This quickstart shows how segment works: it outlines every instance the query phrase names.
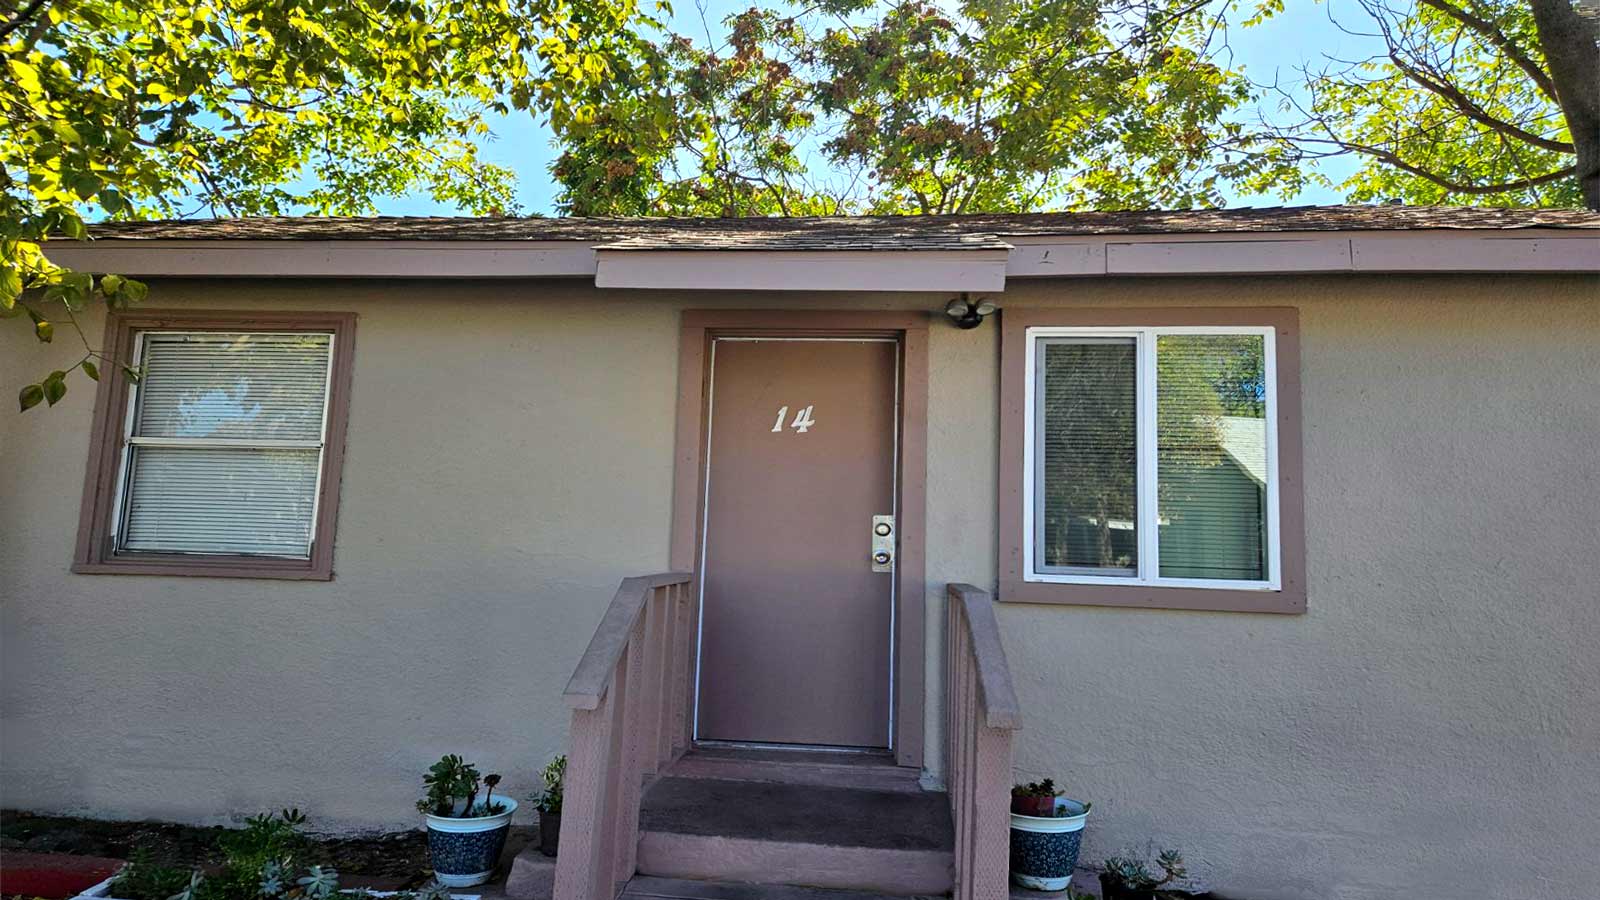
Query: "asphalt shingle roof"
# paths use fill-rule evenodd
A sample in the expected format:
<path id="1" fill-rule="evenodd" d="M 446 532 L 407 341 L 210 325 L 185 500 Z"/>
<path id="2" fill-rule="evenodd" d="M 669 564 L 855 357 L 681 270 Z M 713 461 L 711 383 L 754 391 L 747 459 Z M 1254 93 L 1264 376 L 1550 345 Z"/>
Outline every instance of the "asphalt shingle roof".
<path id="1" fill-rule="evenodd" d="M 1600 230 L 1600 213 L 1576 210 L 1380 205 L 1348 205 L 1201 210 L 1090 212 L 940 216 L 891 216 L 766 218 L 317 217 L 266 217 L 103 223 L 90 228 L 94 238 L 109 240 L 369 240 L 576 241 L 616 249 L 969 249 L 1002 248 L 1014 237 L 1135 234 L 1432 230 L 1503 230 L 1537 228 Z"/>

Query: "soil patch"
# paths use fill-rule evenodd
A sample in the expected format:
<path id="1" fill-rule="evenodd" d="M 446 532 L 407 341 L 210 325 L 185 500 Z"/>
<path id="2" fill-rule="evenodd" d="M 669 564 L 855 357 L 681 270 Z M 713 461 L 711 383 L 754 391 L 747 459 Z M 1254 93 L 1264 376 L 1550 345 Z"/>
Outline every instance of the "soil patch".
<path id="1" fill-rule="evenodd" d="M 156 864 L 178 867 L 207 867 L 223 862 L 216 840 L 227 829 L 148 821 L 129 822 L 40 815 L 13 811 L 0 811 L 0 851 L 54 852 L 127 859 L 138 849 L 148 852 Z M 420 830 L 359 837 L 320 835 L 310 831 L 305 863 L 331 866 L 347 876 L 347 885 L 358 877 L 382 881 L 395 887 L 420 885 L 430 873 L 425 832 Z"/>

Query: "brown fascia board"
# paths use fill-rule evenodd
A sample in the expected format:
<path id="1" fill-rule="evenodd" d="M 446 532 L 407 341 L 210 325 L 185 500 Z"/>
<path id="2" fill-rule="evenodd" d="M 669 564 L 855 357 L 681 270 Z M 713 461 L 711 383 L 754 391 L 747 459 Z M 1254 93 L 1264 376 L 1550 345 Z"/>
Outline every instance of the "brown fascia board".
<path id="1" fill-rule="evenodd" d="M 919 290 L 931 265 L 945 291 L 955 276 L 974 290 L 999 291 L 1008 278 L 1313 273 L 1600 273 L 1600 232 L 1583 229 L 1524 228 L 1094 235 L 1005 237 L 1009 250 L 985 246 L 968 249 L 827 249 L 605 249 L 584 241 L 330 240 L 101 240 L 90 242 L 52 242 L 48 251 L 56 263 L 92 272 L 113 272 L 140 277 L 175 277 L 596 278 L 599 287 L 627 288 L 716 287 L 765 290 Z M 837 284 L 818 285 L 819 261 L 837 269 Z M 805 278 L 782 274 L 798 268 Z"/>

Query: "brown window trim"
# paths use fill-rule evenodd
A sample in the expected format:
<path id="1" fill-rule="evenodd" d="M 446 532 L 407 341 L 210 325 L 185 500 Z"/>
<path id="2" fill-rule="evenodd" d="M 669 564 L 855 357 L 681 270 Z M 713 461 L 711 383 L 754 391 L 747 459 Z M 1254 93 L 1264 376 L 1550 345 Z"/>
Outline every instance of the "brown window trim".
<path id="1" fill-rule="evenodd" d="M 138 331 L 179 328 L 197 331 L 331 331 L 335 337 L 317 519 L 310 560 L 298 560 L 237 556 L 195 556 L 179 554 L 142 554 L 119 557 L 111 552 L 110 535 L 130 383 L 119 364 L 103 366 L 97 393 L 73 572 L 83 574 L 171 575 L 331 581 L 334 539 L 354 355 L 356 314 L 311 312 L 284 313 L 141 310 L 135 313 L 110 313 L 106 321 L 105 345 L 117 361 L 130 360 Z"/>
<path id="2" fill-rule="evenodd" d="M 1007 307 L 1001 312 L 1002 350 L 1000 444 L 999 600 L 1008 602 L 1299 614 L 1306 610 L 1305 557 L 1300 395 L 1298 310 L 1293 308 L 1025 309 Z M 1197 325 L 1274 327 L 1276 340 L 1279 525 L 1281 590 L 1271 591 L 1169 587 L 1154 585 L 1081 585 L 1025 581 L 1024 575 L 1024 451 L 1026 407 L 1026 328 L 1036 327 L 1193 326 Z"/>

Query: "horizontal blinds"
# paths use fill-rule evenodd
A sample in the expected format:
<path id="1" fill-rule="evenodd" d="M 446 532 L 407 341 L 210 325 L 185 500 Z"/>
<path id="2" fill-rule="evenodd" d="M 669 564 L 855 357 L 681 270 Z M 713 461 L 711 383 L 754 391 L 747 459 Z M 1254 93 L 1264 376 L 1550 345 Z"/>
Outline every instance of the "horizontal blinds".
<path id="1" fill-rule="evenodd" d="M 1268 578 L 1266 384 L 1262 335 L 1172 334 L 1157 337 L 1157 500 L 1159 516 L 1159 571 L 1160 577 L 1260 581 Z"/>
<path id="2" fill-rule="evenodd" d="M 309 557 L 320 451 L 293 449 L 198 448 L 134 446 L 131 453 L 125 534 L 121 545 L 125 550 L 256 555 L 299 558 Z"/>
<path id="3" fill-rule="evenodd" d="M 244 555 L 304 559 L 310 555 L 315 520 L 332 336 L 324 333 L 285 334 L 152 332 L 142 335 L 141 362 L 145 370 L 136 390 L 117 544 L 118 551 Z"/>
<path id="4" fill-rule="evenodd" d="M 145 336 L 142 363 L 147 370 L 138 391 L 139 405 L 133 434 L 137 437 L 216 439 L 321 440 L 331 338 L 328 334 L 152 333 Z"/>
<path id="5" fill-rule="evenodd" d="M 1137 567 L 1137 350 L 1134 338 L 1065 338 L 1040 341 L 1037 378 L 1041 416 L 1036 432 L 1040 468 L 1035 502 L 1038 515 L 1036 558 L 1045 570 L 1090 570 L 1103 575 L 1132 575 Z"/>

